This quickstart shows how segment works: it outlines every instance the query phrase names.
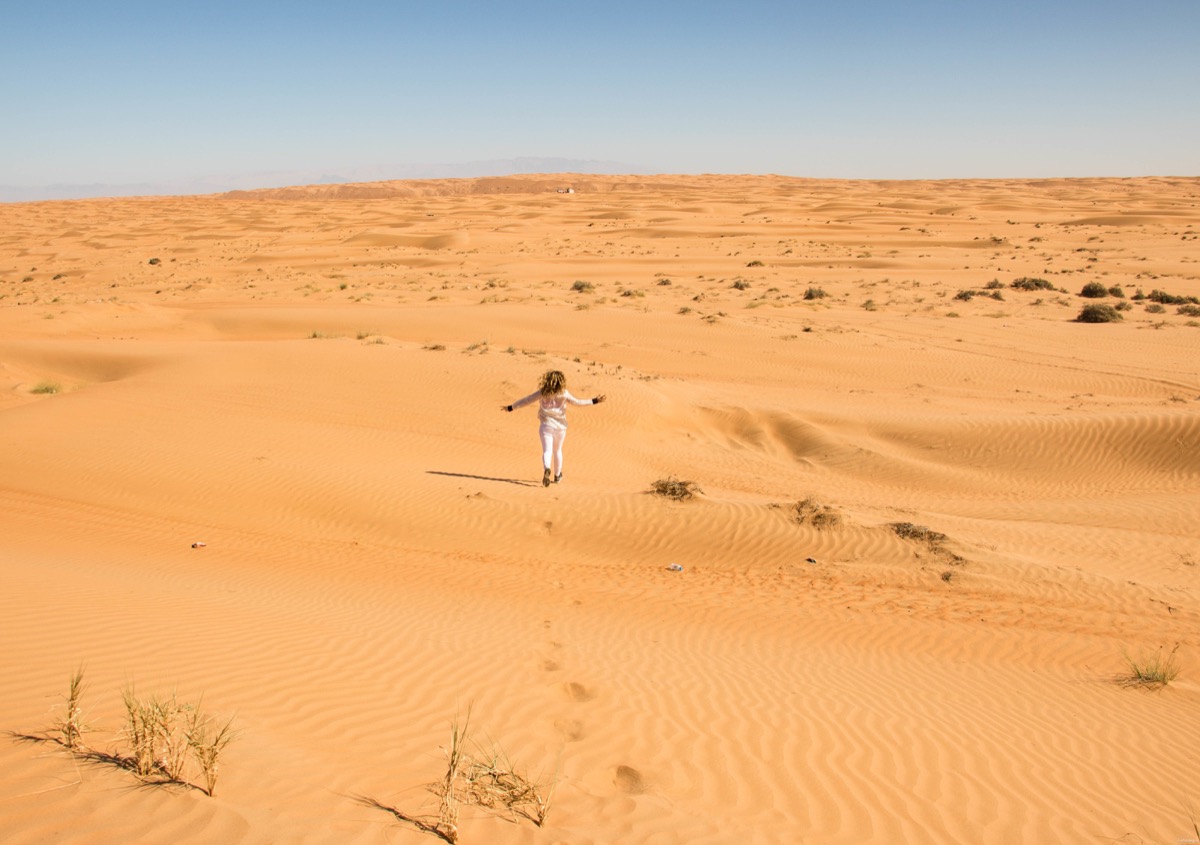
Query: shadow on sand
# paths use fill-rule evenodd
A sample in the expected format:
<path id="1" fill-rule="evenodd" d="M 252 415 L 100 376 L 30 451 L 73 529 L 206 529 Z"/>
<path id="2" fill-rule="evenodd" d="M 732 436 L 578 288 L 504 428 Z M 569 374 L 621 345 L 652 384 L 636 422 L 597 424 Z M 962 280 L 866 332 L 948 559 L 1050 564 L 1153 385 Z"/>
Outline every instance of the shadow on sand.
<path id="1" fill-rule="evenodd" d="M 521 486 L 534 487 L 541 486 L 539 482 L 521 479 L 490 477 L 479 475 L 431 470 L 427 470 L 427 474 L 494 482 L 507 483 Z"/>

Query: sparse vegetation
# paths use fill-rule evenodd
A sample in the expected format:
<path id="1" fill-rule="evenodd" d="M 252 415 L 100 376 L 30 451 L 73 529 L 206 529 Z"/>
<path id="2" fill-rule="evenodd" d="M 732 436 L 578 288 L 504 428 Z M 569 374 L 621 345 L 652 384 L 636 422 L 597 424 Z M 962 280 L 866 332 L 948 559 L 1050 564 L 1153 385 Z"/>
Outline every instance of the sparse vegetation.
<path id="1" fill-rule="evenodd" d="M 457 719 L 452 723 L 449 745 L 444 749 L 446 768 L 444 775 L 426 788 L 438 798 L 437 816 L 410 815 L 371 798 L 358 797 L 360 803 L 389 813 L 399 820 L 406 822 L 453 845 L 459 841 L 458 821 L 461 806 L 473 806 L 502 814 L 515 822 L 523 818 L 541 828 L 545 823 L 557 784 L 557 775 L 546 780 L 530 778 L 495 742 L 487 749 L 477 743 L 469 750 L 470 711 L 461 722 Z"/>
<path id="2" fill-rule="evenodd" d="M 1096 282 L 1088 282 L 1081 290 L 1079 295 L 1085 298 L 1103 298 L 1109 295 L 1109 291 L 1102 283 Z"/>
<path id="3" fill-rule="evenodd" d="M 154 696 L 140 699 L 131 686 L 122 692 L 126 711 L 125 735 L 132 754 L 130 761 L 134 772 L 141 780 L 171 782 L 181 780 L 183 762 L 187 747 L 182 716 L 186 706 L 179 703 L 173 693 L 167 699 Z"/>
<path id="4" fill-rule="evenodd" d="M 840 513 L 833 508 L 819 503 L 813 497 L 809 496 L 797 502 L 793 507 L 793 514 L 797 523 L 801 525 L 811 525 L 819 530 L 831 529 L 838 526 L 843 522 Z"/>
<path id="5" fill-rule="evenodd" d="M 45 395 L 50 395 L 59 393 L 61 389 L 60 385 L 54 382 L 47 381 L 43 381 L 34 386 L 30 392 L 34 394 Z"/>
<path id="6" fill-rule="evenodd" d="M 1105 304 L 1091 304 L 1083 307 L 1076 318 L 1076 322 L 1089 323 L 1104 323 L 1120 321 L 1124 318 L 1113 306 Z"/>
<path id="7" fill-rule="evenodd" d="M 931 546 L 939 545 L 947 539 L 947 535 L 932 530 L 924 526 L 914 524 L 910 522 L 900 522 L 889 525 L 894 533 L 903 539 L 921 542 Z"/>
<path id="8" fill-rule="evenodd" d="M 582 280 L 576 280 L 572 285 L 571 290 L 580 293 L 587 293 L 592 291 L 596 288 L 592 283 Z"/>
<path id="9" fill-rule="evenodd" d="M 1195 304 L 1200 305 L 1200 297 L 1188 296 L 1181 296 L 1173 295 L 1157 289 L 1155 289 L 1146 297 L 1152 301 L 1165 305 L 1178 305 Z"/>
<path id="10" fill-rule="evenodd" d="M 1042 278 L 1030 277 L 1022 277 L 1013 281 L 1010 286 L 1014 289 L 1026 291 L 1049 290 L 1054 290 L 1055 286 L 1050 282 Z"/>
<path id="11" fill-rule="evenodd" d="M 738 279 L 731 284 L 731 288 L 738 290 L 745 290 L 750 287 L 750 283 L 744 280 Z"/>
<path id="12" fill-rule="evenodd" d="M 805 292 L 804 297 L 803 295 L 804 300 L 809 301 L 825 298 L 827 295 L 826 291 L 819 287 L 809 287 Z"/>
<path id="13" fill-rule="evenodd" d="M 1178 677 L 1179 667 L 1176 656 L 1179 646 L 1177 642 L 1173 649 L 1164 655 L 1162 646 L 1151 654 L 1143 652 L 1135 657 L 1127 653 L 1123 655 L 1128 667 L 1128 672 L 1118 677 L 1118 681 L 1124 686 L 1136 686 L 1151 689 L 1159 689 L 1166 686 Z"/>
<path id="14" fill-rule="evenodd" d="M 657 495 L 677 501 L 685 501 L 691 499 L 695 495 L 703 492 L 694 482 L 687 480 L 679 480 L 672 476 L 665 479 L 656 480 L 651 486 L 651 492 Z"/>
<path id="15" fill-rule="evenodd" d="M 72 675 L 69 682 L 68 692 L 65 698 L 65 711 L 54 727 L 58 735 L 58 740 L 64 747 L 73 752 L 84 751 L 83 735 L 88 729 L 83 720 L 81 701 L 84 688 L 83 675 L 84 670 L 81 666 Z"/>

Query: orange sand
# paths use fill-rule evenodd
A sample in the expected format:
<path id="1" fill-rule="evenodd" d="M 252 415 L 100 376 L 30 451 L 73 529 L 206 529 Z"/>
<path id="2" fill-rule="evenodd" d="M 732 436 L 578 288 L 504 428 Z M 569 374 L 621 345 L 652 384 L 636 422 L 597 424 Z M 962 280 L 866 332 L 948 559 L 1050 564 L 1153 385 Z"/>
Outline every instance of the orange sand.
<path id="1" fill-rule="evenodd" d="M 216 798 L 182 787 L 139 788 L 129 772 L 17 737 L 0 740 L 0 842 L 27 843 L 426 843 L 438 841 L 355 797 L 423 815 L 456 712 L 534 772 L 560 773 L 545 828 L 465 808 L 460 843 L 926 843 L 1175 842 L 1194 834 L 1187 810 L 1200 808 L 1200 335 L 1195 318 L 1133 302 L 1121 324 L 1074 323 L 1085 282 L 1200 297 L 1200 179 L 836 183 L 771 177 L 596 177 L 560 176 L 303 188 L 232 195 L 0 205 L 0 729 L 33 734 L 52 725 L 72 670 L 84 663 L 92 747 L 120 754 L 121 688 L 170 692 L 237 719 Z M 563 368 L 575 395 L 608 394 L 606 405 L 571 409 L 564 484 L 542 489 L 535 412 L 500 413 L 548 368 Z M 1178 680 L 1158 692 L 1121 687 L 1122 658 L 1177 646 Z M 821 530 L 795 521 L 793 504 L 807 496 L 838 511 L 842 525 Z M 668 475 L 696 482 L 704 494 L 681 504 L 646 493 Z M 925 525 L 949 538 L 937 549 L 896 536 L 889 523 Z M 1063 290 L 1022 292 L 1008 286 L 1018 276 L 1042 277 Z M 954 298 L 998 279 L 1002 298 Z"/>

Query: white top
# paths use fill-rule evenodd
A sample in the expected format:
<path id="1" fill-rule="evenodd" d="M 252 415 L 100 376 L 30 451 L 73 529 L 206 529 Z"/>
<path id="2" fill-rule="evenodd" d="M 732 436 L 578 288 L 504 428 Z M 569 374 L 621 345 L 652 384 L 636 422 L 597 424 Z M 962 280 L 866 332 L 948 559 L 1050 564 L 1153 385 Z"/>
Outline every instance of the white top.
<path id="1" fill-rule="evenodd" d="M 530 404 L 536 400 L 539 401 L 538 417 L 542 424 L 554 428 L 566 429 L 567 425 L 566 416 L 566 403 L 577 405 L 594 405 L 593 399 L 578 399 L 565 390 L 557 395 L 544 395 L 539 392 L 533 393 L 511 404 L 514 410 Z"/>

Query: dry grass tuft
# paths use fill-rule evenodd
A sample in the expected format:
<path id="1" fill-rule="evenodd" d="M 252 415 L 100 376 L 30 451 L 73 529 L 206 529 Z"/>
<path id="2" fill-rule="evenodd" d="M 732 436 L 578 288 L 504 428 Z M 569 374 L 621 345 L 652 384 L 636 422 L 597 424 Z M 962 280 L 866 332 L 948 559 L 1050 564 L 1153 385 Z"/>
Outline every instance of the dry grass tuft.
<path id="1" fill-rule="evenodd" d="M 687 480 L 680 480 L 671 476 L 665 479 L 656 480 L 651 486 L 651 493 L 677 501 L 686 501 L 695 495 L 703 492 L 694 482 Z"/>
<path id="2" fill-rule="evenodd" d="M 946 535 L 932 530 L 924 526 L 914 524 L 910 522 L 891 523 L 892 530 L 901 538 L 925 543 L 931 546 L 938 546 L 947 539 Z"/>
<path id="3" fill-rule="evenodd" d="M 1173 649 L 1164 655 L 1162 647 L 1152 654 L 1141 653 L 1135 658 L 1126 653 L 1122 654 L 1129 668 L 1128 673 L 1118 676 L 1117 680 L 1122 686 L 1140 687 L 1150 689 L 1160 689 L 1166 686 L 1178 676 L 1180 669 L 1176 656 L 1179 646 L 1177 642 Z"/>
<path id="4" fill-rule="evenodd" d="M 545 823 L 557 784 L 557 775 L 547 780 L 531 778 L 494 742 L 486 749 L 469 738 L 471 714 L 469 709 L 466 717 L 452 721 L 450 743 L 444 750 L 446 761 L 445 773 L 436 781 L 427 785 L 428 790 L 438 798 L 438 814 L 421 816 L 408 814 L 371 798 L 359 796 L 357 800 L 362 804 L 388 812 L 398 819 L 454 845 L 459 841 L 458 825 L 460 806 L 471 806 L 502 814 L 515 822 L 523 818 L 541 828 Z"/>
<path id="5" fill-rule="evenodd" d="M 203 789 L 209 797 L 215 797 L 215 788 L 219 773 L 219 760 L 224 749 L 237 735 L 232 729 L 233 717 L 218 727 L 216 722 L 208 716 L 201 713 L 199 704 L 190 712 L 184 734 L 184 738 L 204 782 Z"/>
<path id="6" fill-rule="evenodd" d="M 154 695 L 147 698 L 139 698 L 132 686 L 122 691 L 126 713 L 125 736 L 130 745 L 132 770 L 143 780 L 166 782 L 182 781 L 183 769 L 188 747 L 183 715 L 191 706 L 179 703 L 174 693 L 165 699 Z"/>
<path id="7" fill-rule="evenodd" d="M 83 680 L 84 671 L 82 666 L 71 675 L 67 696 L 65 696 L 65 713 L 54 726 L 59 742 L 70 751 L 78 753 L 86 751 L 86 746 L 83 741 L 83 735 L 90 728 L 84 723 L 81 705 L 82 694 L 85 687 Z"/>
<path id="8" fill-rule="evenodd" d="M 476 745 L 478 754 L 467 757 L 461 776 L 466 803 L 505 813 L 513 818 L 524 817 L 539 827 L 544 825 L 558 779 L 553 777 L 546 783 L 530 778 L 515 764 L 504 750 L 494 744 L 487 751 Z"/>
<path id="9" fill-rule="evenodd" d="M 840 513 L 832 507 L 819 504 L 810 496 L 797 502 L 793 508 L 795 521 L 801 525 L 811 525 L 819 530 L 834 528 L 842 524 L 843 519 Z"/>

